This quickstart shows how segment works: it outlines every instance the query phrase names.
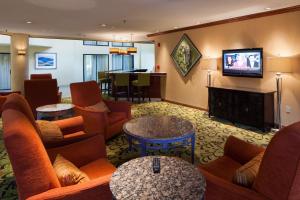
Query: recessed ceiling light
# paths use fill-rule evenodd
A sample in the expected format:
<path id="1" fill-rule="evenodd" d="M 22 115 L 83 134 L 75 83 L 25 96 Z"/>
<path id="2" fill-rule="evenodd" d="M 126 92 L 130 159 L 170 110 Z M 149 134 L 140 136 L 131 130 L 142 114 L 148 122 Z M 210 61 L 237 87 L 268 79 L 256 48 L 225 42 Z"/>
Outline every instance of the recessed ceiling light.
<path id="1" fill-rule="evenodd" d="M 266 7 L 265 10 L 271 10 L 271 8 L 270 7 Z"/>
<path id="2" fill-rule="evenodd" d="M 32 22 L 30 21 L 26 21 L 27 24 L 32 24 Z"/>
<path id="3" fill-rule="evenodd" d="M 101 24 L 102 27 L 106 27 L 108 25 L 104 24 Z"/>
<path id="4" fill-rule="evenodd" d="M 179 28 L 176 26 L 172 28 L 177 29 Z"/>

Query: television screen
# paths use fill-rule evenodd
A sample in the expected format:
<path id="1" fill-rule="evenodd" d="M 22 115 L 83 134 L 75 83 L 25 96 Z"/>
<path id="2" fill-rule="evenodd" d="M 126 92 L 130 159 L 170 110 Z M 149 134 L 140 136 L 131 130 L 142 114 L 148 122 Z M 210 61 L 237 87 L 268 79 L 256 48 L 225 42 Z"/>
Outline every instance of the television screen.
<path id="1" fill-rule="evenodd" d="M 235 76 L 254 77 L 258 77 L 262 78 L 263 76 L 263 52 L 262 48 L 254 48 L 252 49 L 243 49 L 227 50 L 223 50 L 223 75 L 226 76 Z"/>

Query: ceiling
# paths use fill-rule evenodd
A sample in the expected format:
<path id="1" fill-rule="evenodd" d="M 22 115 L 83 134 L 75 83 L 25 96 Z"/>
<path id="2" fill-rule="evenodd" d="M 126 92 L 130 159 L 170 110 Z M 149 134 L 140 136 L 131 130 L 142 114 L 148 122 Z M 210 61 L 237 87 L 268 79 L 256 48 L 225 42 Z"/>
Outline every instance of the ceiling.
<path id="1" fill-rule="evenodd" d="M 33 35 L 58 37 L 83 38 L 90 38 L 102 40 L 131 40 L 131 34 L 134 41 L 148 40 L 147 34 L 178 28 L 246 15 L 256 13 L 267 11 L 266 8 L 276 9 L 298 5 L 300 4 L 300 0 L 108 0 L 9 0 L 0 0 L 0 31 L 27 33 Z M 30 20 L 31 24 L 27 23 Z"/>

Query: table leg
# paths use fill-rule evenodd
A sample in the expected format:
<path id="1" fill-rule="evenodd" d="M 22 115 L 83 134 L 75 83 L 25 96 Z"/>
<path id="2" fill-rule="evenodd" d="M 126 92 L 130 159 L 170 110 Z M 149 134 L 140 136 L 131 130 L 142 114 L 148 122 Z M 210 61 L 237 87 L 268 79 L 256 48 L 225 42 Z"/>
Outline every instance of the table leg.
<path id="1" fill-rule="evenodd" d="M 129 151 L 132 151 L 132 137 L 128 135 L 127 138 L 128 138 L 129 146 Z"/>
<path id="2" fill-rule="evenodd" d="M 195 143 L 195 136 L 194 134 L 191 138 L 191 153 L 192 159 L 191 157 L 192 160 L 193 165 L 194 163 L 194 157 Z"/>
<path id="3" fill-rule="evenodd" d="M 142 141 L 140 141 L 141 149 L 142 153 L 141 151 L 142 156 L 147 156 L 146 142 Z"/>

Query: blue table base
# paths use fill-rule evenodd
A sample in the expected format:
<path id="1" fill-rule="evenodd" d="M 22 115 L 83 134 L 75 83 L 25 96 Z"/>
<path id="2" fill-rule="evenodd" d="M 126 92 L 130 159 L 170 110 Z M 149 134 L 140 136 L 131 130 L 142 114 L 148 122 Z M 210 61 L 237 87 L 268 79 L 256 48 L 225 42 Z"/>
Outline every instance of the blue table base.
<path id="1" fill-rule="evenodd" d="M 131 136 L 133 135 L 126 134 L 128 139 L 129 145 L 129 151 L 132 151 L 132 148 L 134 144 L 133 142 L 136 141 L 139 143 L 137 144 L 141 149 L 141 155 L 143 156 L 147 156 L 147 150 L 160 150 L 167 151 L 178 147 L 191 146 L 191 162 L 194 163 L 194 159 L 195 141 L 195 134 L 191 134 L 184 136 L 176 138 L 162 139 L 153 139 L 137 137 Z"/>

